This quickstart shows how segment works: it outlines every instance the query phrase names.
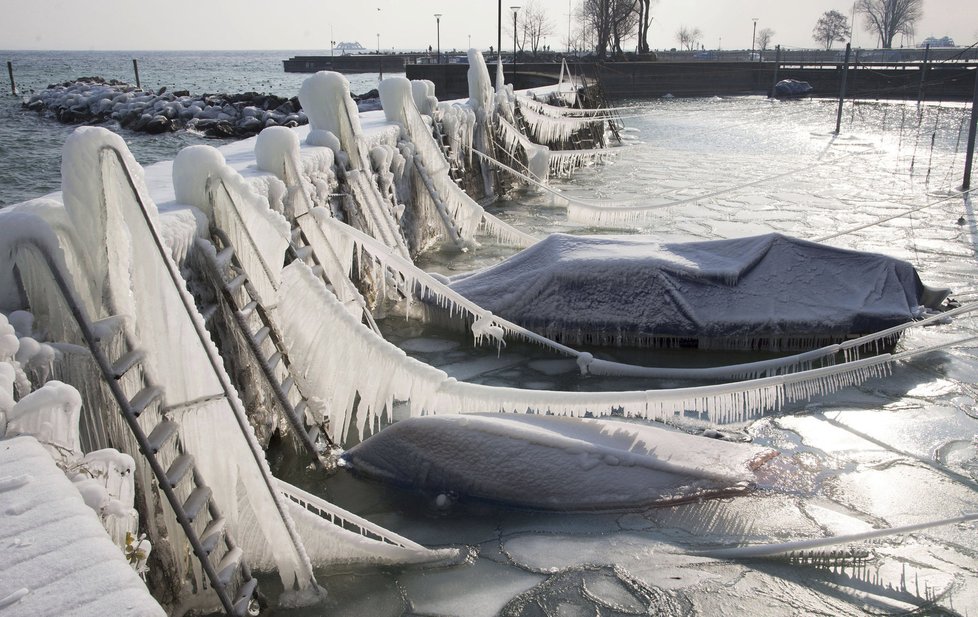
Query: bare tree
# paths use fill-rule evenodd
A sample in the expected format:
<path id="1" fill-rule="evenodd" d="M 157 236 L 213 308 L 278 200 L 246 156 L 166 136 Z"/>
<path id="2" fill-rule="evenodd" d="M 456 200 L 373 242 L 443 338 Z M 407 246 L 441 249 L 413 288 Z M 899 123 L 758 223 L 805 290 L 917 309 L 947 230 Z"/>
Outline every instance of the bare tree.
<path id="1" fill-rule="evenodd" d="M 761 51 L 765 51 L 768 47 L 773 39 L 775 32 L 772 28 L 764 28 L 757 32 L 756 41 L 757 46 Z"/>
<path id="2" fill-rule="evenodd" d="M 847 38 L 851 35 L 851 30 L 846 16 L 839 12 L 834 10 L 829 10 L 822 15 L 817 22 L 812 32 L 813 39 L 823 44 L 826 51 L 829 50 L 834 42 L 845 42 Z"/>
<path id="3" fill-rule="evenodd" d="M 651 9 L 652 0 L 638 0 L 635 4 L 638 15 L 638 53 L 642 54 L 646 54 L 650 53 L 650 47 L 648 41 L 648 33 L 652 22 Z"/>
<path id="4" fill-rule="evenodd" d="M 519 39 L 521 42 L 519 46 L 521 50 L 528 48 L 533 55 L 537 55 L 544 37 L 554 33 L 554 26 L 543 7 L 535 0 L 528 0 L 522 10 L 522 25 Z"/>
<path id="5" fill-rule="evenodd" d="M 605 58 L 609 52 L 615 55 L 619 55 L 623 53 L 621 45 L 622 41 L 635 33 L 638 22 L 636 4 L 636 0 L 584 0 L 581 11 L 581 20 L 584 27 L 595 34 L 596 42 L 594 50 L 598 58 Z"/>
<path id="6" fill-rule="evenodd" d="M 702 33 L 700 29 L 695 27 L 691 28 L 686 26 L 682 26 L 676 35 L 681 47 L 691 52 L 697 45 L 699 41 L 702 37 Z"/>
<path id="7" fill-rule="evenodd" d="M 891 49 L 893 40 L 898 34 L 912 34 L 915 22 L 921 18 L 923 13 L 923 0 L 857 0 L 855 10 L 865 17 L 865 29 L 878 35 L 881 47 Z"/>

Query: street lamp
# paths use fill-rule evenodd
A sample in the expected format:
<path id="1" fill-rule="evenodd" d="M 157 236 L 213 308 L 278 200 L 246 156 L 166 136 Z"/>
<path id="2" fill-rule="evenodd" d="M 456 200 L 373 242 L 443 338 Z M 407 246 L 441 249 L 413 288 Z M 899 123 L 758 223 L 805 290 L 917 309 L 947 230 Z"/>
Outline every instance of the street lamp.
<path id="1" fill-rule="evenodd" d="M 377 42 L 377 53 L 380 54 L 380 34 L 378 33 L 376 34 Z"/>
<path id="2" fill-rule="evenodd" d="M 520 7 L 519 5 L 509 7 L 513 13 L 514 48 L 513 57 L 513 87 L 516 88 L 517 64 L 517 14 Z"/>
<path id="3" fill-rule="evenodd" d="M 437 40 L 436 38 L 437 44 L 437 63 L 441 65 L 440 46 L 440 18 L 443 14 L 435 14 L 436 20 Z"/>
<path id="4" fill-rule="evenodd" d="M 469 33 L 468 38 L 468 49 L 471 49 L 471 36 Z"/>
<path id="5" fill-rule="evenodd" d="M 756 18 L 752 18 L 753 22 L 752 42 L 751 49 L 750 61 L 753 61 L 754 52 L 756 43 L 756 29 L 757 23 L 759 18 L 754 17 Z"/>

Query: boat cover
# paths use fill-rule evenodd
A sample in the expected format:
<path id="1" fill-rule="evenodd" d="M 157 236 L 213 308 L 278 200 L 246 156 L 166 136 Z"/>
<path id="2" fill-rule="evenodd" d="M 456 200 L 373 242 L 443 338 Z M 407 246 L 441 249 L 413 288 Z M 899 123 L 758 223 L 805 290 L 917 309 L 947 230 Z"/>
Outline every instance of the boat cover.
<path id="1" fill-rule="evenodd" d="M 878 254 L 841 249 L 774 233 L 728 240 L 660 243 L 647 236 L 578 236 L 555 234 L 490 268 L 451 279 L 452 288 L 493 313 L 539 333 L 568 343 L 641 346 L 691 346 L 732 349 L 797 349 L 836 342 L 852 336 L 871 333 L 915 319 L 928 308 L 937 308 L 949 292 L 925 287 L 911 263 Z"/>

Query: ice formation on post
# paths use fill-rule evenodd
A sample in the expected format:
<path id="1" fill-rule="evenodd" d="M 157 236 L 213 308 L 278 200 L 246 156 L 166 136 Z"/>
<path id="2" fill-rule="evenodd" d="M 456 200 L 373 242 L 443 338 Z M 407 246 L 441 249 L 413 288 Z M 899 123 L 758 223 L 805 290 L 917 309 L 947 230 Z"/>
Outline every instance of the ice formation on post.
<path id="1" fill-rule="evenodd" d="M 414 145 L 415 153 L 413 160 L 422 181 L 442 218 L 451 239 L 462 249 L 473 244 L 475 234 L 481 226 L 500 241 L 526 247 L 535 242 L 534 238 L 512 227 L 489 214 L 453 182 L 448 174 L 449 166 L 439 147 L 414 103 L 410 82 L 406 78 L 394 77 L 383 80 L 379 89 L 387 121 L 401 125 L 404 136 Z"/>

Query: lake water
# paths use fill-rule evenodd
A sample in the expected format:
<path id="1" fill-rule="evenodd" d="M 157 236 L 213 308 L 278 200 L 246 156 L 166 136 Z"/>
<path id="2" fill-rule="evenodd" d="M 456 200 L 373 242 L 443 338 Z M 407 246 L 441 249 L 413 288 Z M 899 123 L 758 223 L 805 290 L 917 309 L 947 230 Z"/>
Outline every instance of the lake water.
<path id="1" fill-rule="evenodd" d="M 890 375 L 797 405 L 786 412 L 727 427 L 781 453 L 750 493 L 737 497 L 627 511 L 573 513 L 531 512 L 462 498 L 447 508 L 437 508 L 433 496 L 391 489 L 338 472 L 327 480 L 278 460 L 272 462 L 294 482 L 421 544 L 467 546 L 473 558 L 463 566 L 441 569 L 364 569 L 353 572 L 322 572 L 320 580 L 331 594 L 327 605 L 276 614 L 390 617 L 405 615 L 487 617 L 494 615 L 860 615 L 870 613 L 978 614 L 978 536 L 975 523 L 951 525 L 856 546 L 867 551 L 860 559 L 720 561 L 696 555 L 698 549 L 719 544 L 779 542 L 898 526 L 978 511 L 978 346 L 967 343 L 895 364 Z M 645 220 L 623 229 L 594 228 L 568 219 L 567 210 L 540 193 L 522 192 L 490 207 L 501 218 L 539 235 L 553 231 L 642 232 L 677 240 L 728 238 L 776 231 L 843 247 L 879 251 L 912 262 L 928 285 L 950 287 L 965 302 L 978 297 L 977 231 L 972 199 L 954 192 L 961 183 L 968 110 L 960 105 L 849 102 L 844 109 L 841 135 L 835 137 L 836 104 L 817 99 L 782 102 L 744 98 L 628 101 L 626 142 L 615 159 L 552 184 L 561 191 L 589 198 L 664 205 Z M 254 90 L 293 95 L 304 76 L 282 74 L 280 62 L 293 52 L 262 54 L 146 54 L 139 57 L 143 84 L 195 90 Z M 58 147 L 70 129 L 19 111 L 19 101 L 4 100 L 0 131 L 0 203 L 10 203 L 58 188 Z M 568 373 L 543 369 L 524 349 L 477 351 L 467 341 L 407 324 L 392 337 L 442 339 L 441 351 L 416 355 L 483 383 L 585 389 L 591 386 Z M 26 55 L 14 59 L 23 89 L 87 74 L 127 79 L 131 71 L 131 54 Z M 172 156 L 183 145 L 202 141 L 197 135 L 179 134 L 160 137 L 125 135 L 138 160 L 145 164 Z M 973 319 L 966 317 L 904 337 L 900 350 L 942 344 L 978 333 Z M 427 267 L 445 272 L 462 271 L 496 260 L 508 250 L 488 245 L 461 258 L 436 253 L 426 258 Z M 375 86 L 376 76 L 352 77 L 354 92 Z"/>

